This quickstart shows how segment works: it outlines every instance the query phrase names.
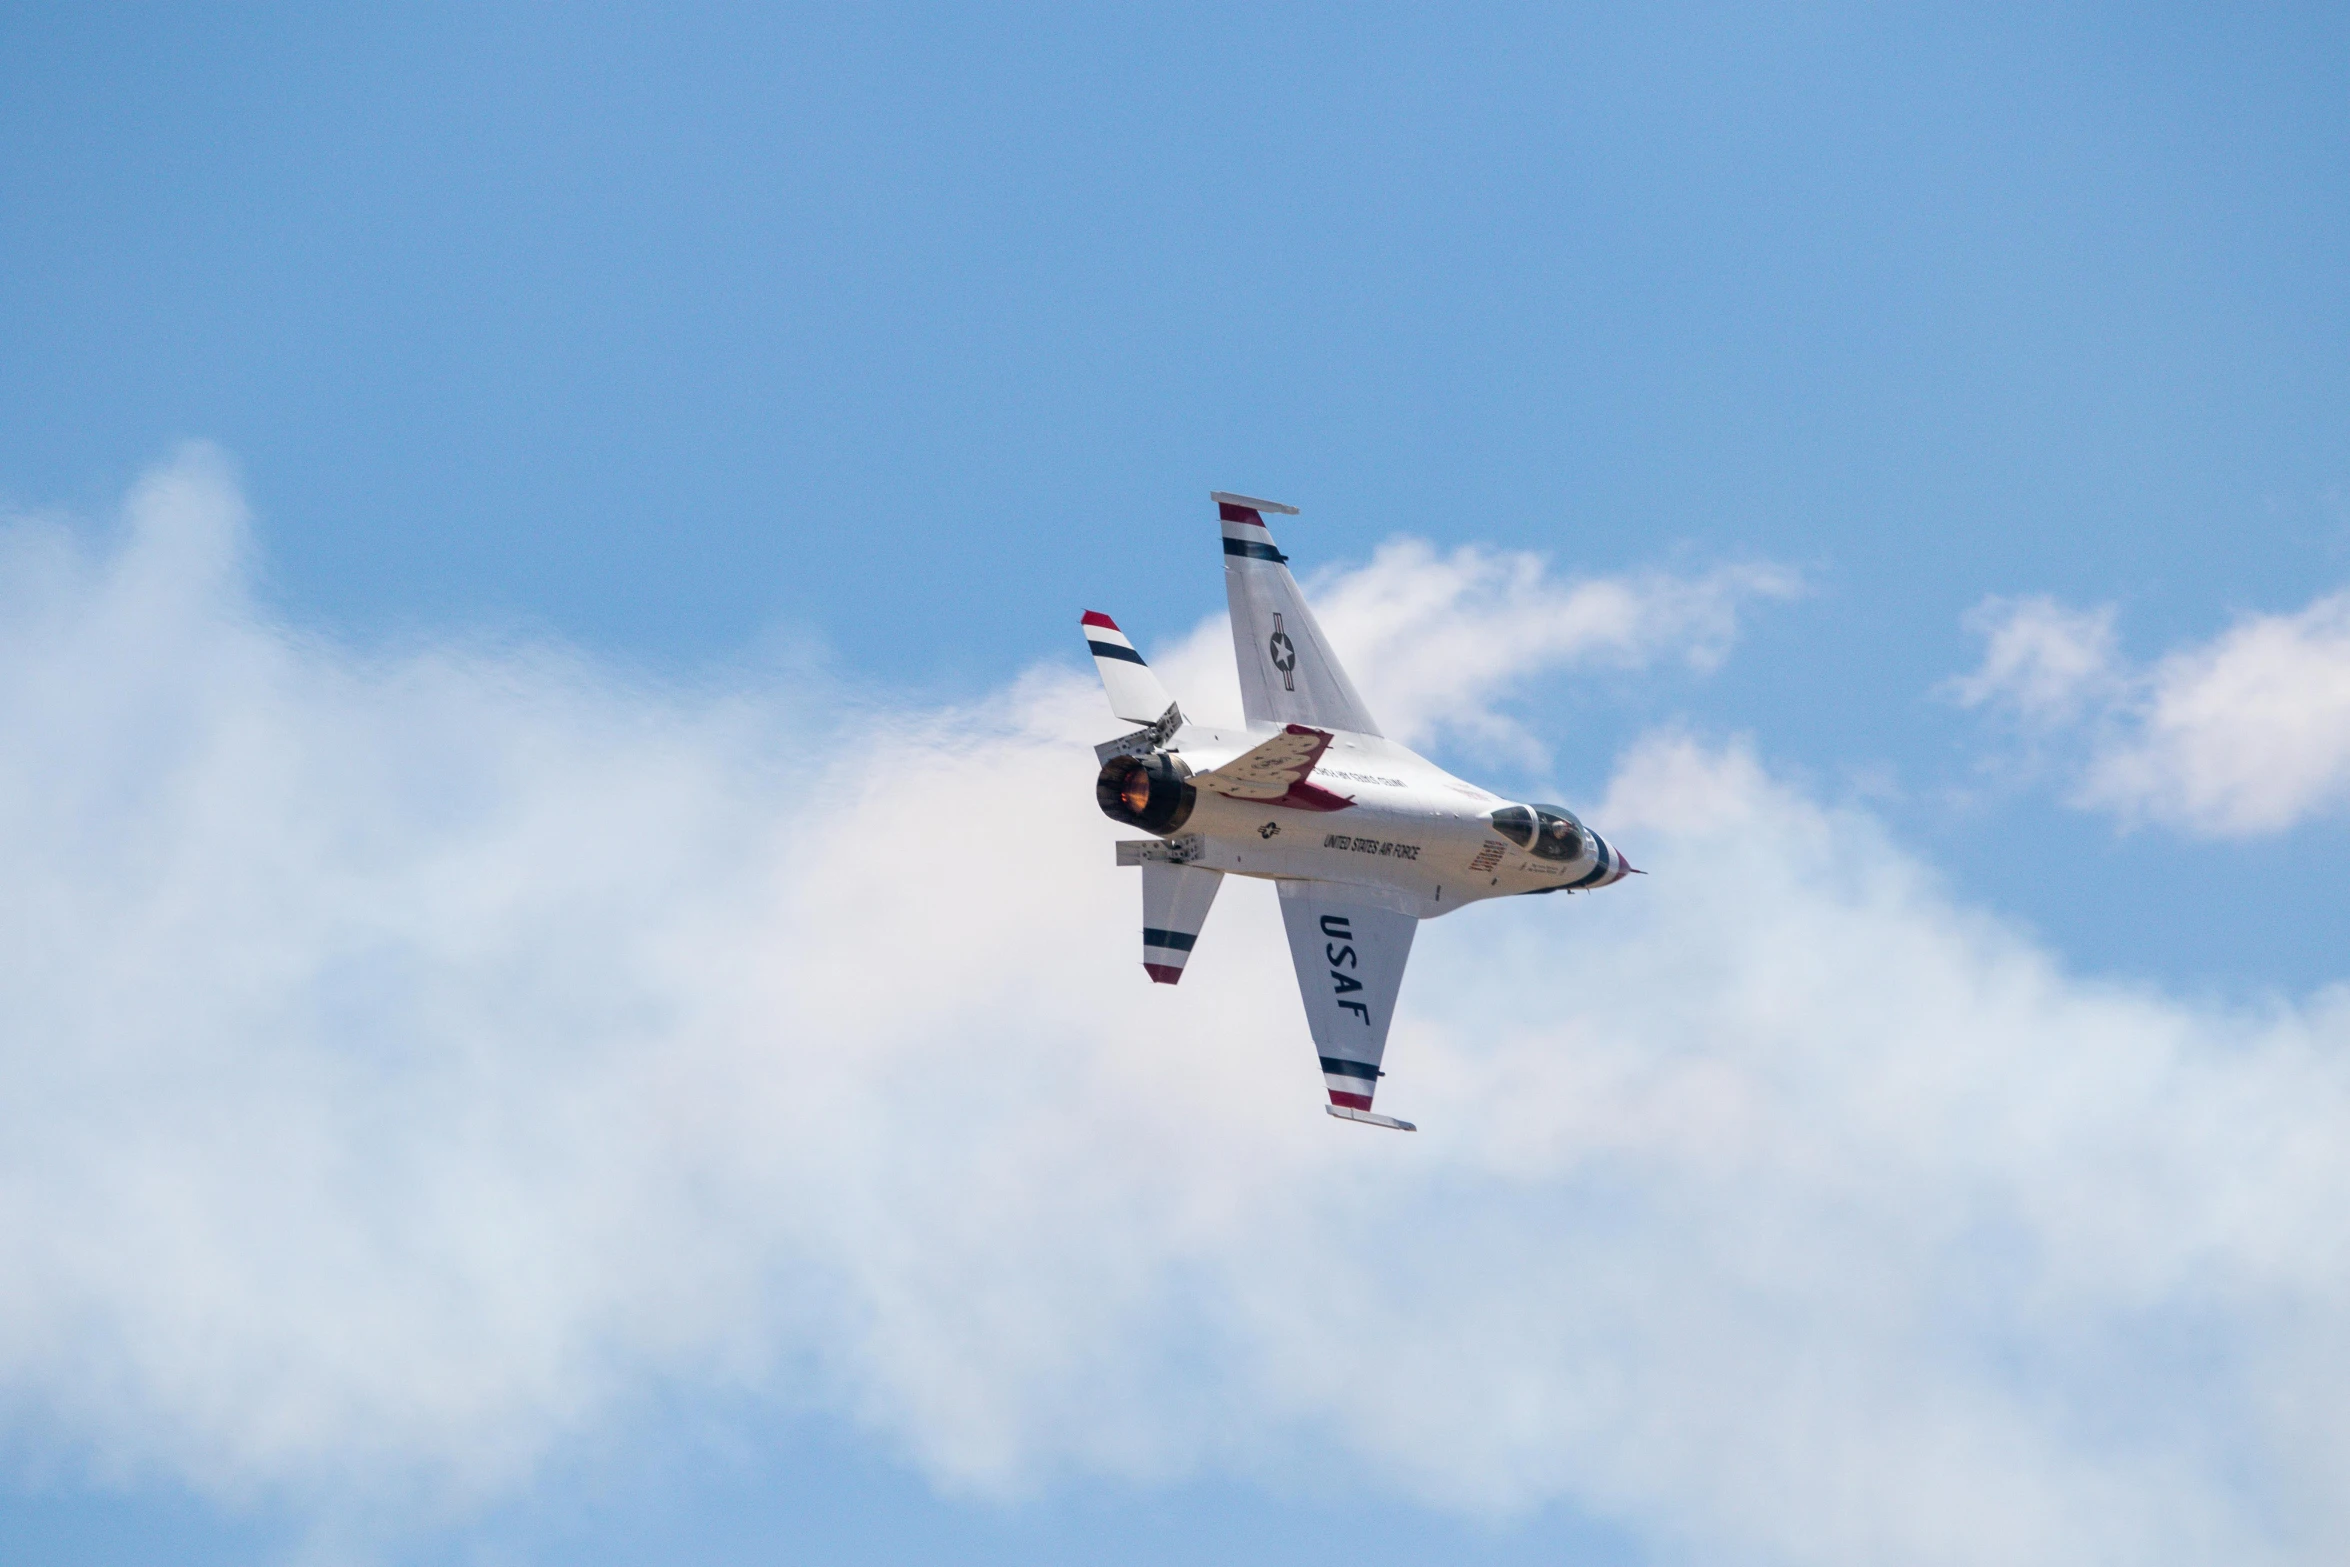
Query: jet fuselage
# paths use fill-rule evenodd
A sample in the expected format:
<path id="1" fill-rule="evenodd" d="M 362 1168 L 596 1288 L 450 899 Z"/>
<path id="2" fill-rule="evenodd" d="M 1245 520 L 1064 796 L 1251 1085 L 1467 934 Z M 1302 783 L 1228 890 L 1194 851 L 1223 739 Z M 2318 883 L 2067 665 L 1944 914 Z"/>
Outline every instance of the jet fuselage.
<path id="1" fill-rule="evenodd" d="M 1403 745 L 1379 736 L 1330 730 L 1331 740 L 1307 780 L 1336 808 L 1237 799 L 1203 789 L 1187 789 L 1179 818 L 1162 829 L 1128 811 L 1109 809 L 1112 818 L 1159 833 L 1178 862 L 1246 877 L 1336 882 L 1377 894 L 1380 905 L 1427 919 L 1490 897 L 1596 888 L 1629 874 L 1620 854 L 1561 807 L 1521 805 L 1454 776 Z M 1163 758 L 1162 767 L 1178 776 L 1219 768 L 1281 731 L 1281 725 L 1254 725 L 1227 730 L 1186 722 L 1164 747 L 1136 759 Z M 1572 835 L 1539 830 L 1545 821 L 1570 823 Z"/>

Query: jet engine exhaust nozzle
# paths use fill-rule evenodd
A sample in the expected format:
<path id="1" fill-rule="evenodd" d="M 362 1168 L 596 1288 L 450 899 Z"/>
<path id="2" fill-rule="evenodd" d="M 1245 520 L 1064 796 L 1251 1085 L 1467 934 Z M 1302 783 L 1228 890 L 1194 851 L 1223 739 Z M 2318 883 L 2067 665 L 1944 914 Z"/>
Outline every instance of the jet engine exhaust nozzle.
<path id="1" fill-rule="evenodd" d="M 1189 768 L 1163 750 L 1145 757 L 1127 756 L 1114 757 L 1103 766 L 1096 782 L 1096 801 L 1105 815 L 1116 821 L 1163 836 L 1178 831 L 1190 815 L 1196 801 L 1196 787 L 1187 781 Z"/>

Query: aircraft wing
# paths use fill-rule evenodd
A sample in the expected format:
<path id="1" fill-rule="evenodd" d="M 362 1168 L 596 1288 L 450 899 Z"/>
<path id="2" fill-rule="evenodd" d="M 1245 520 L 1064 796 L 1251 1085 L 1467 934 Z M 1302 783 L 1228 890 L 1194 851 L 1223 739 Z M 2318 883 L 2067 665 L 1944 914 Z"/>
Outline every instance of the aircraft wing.
<path id="1" fill-rule="evenodd" d="M 1317 625 L 1264 521 L 1264 512 L 1295 514 L 1296 507 L 1215 491 L 1223 532 L 1229 608 L 1245 715 L 1251 723 L 1297 724 L 1378 736 L 1378 729 Z"/>
<path id="2" fill-rule="evenodd" d="M 1418 920 L 1412 916 L 1347 900 L 1345 888 L 1328 882 L 1279 881 L 1280 903 L 1309 1025 L 1319 1055 L 1333 1115 L 1406 1130 L 1411 1124 L 1371 1113 L 1385 1043 Z"/>

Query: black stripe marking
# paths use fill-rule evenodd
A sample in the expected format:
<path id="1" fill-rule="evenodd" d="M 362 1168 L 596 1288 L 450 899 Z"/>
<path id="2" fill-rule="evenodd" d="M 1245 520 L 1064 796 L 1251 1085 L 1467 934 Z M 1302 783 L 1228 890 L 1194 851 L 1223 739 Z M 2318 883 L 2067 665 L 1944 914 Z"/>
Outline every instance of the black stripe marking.
<path id="1" fill-rule="evenodd" d="M 1323 1056 L 1319 1058 L 1322 1069 L 1326 1075 L 1355 1078 L 1375 1082 L 1381 1073 L 1375 1064 Z"/>
<path id="2" fill-rule="evenodd" d="M 1595 854 L 1595 863 L 1591 871 L 1566 886 L 1566 890 L 1577 890 L 1600 879 L 1612 868 L 1610 855 L 1603 851 Z"/>
<path id="3" fill-rule="evenodd" d="M 1089 640 L 1088 647 L 1096 657 L 1107 658 L 1132 662 L 1140 665 L 1146 662 L 1133 648 Z"/>
<path id="4" fill-rule="evenodd" d="M 1227 537 L 1223 542 L 1225 553 L 1229 556 L 1239 556 L 1270 561 L 1276 563 L 1286 563 L 1288 557 L 1271 544 Z"/>
<path id="5" fill-rule="evenodd" d="M 1145 927 L 1143 931 L 1143 942 L 1146 947 L 1159 947 L 1177 951 L 1188 952 L 1192 950 L 1197 938 L 1197 934 Z"/>
<path id="6" fill-rule="evenodd" d="M 1591 857 L 1591 869 L 1567 884 L 1567 891 L 1587 886 L 1614 869 L 1614 857 L 1600 841 L 1600 834 L 1592 833 L 1590 847 L 1597 851 Z"/>

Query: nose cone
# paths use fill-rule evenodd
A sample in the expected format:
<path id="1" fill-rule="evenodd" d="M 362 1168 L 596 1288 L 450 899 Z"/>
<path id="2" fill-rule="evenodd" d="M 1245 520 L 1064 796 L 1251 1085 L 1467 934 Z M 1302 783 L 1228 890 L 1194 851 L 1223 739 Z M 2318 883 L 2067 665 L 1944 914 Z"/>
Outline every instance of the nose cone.
<path id="1" fill-rule="evenodd" d="M 1611 844 L 1594 834 L 1604 869 L 1603 874 L 1591 884 L 1594 888 L 1612 885 L 1630 875 L 1643 873 L 1632 867 L 1622 853 Z"/>

